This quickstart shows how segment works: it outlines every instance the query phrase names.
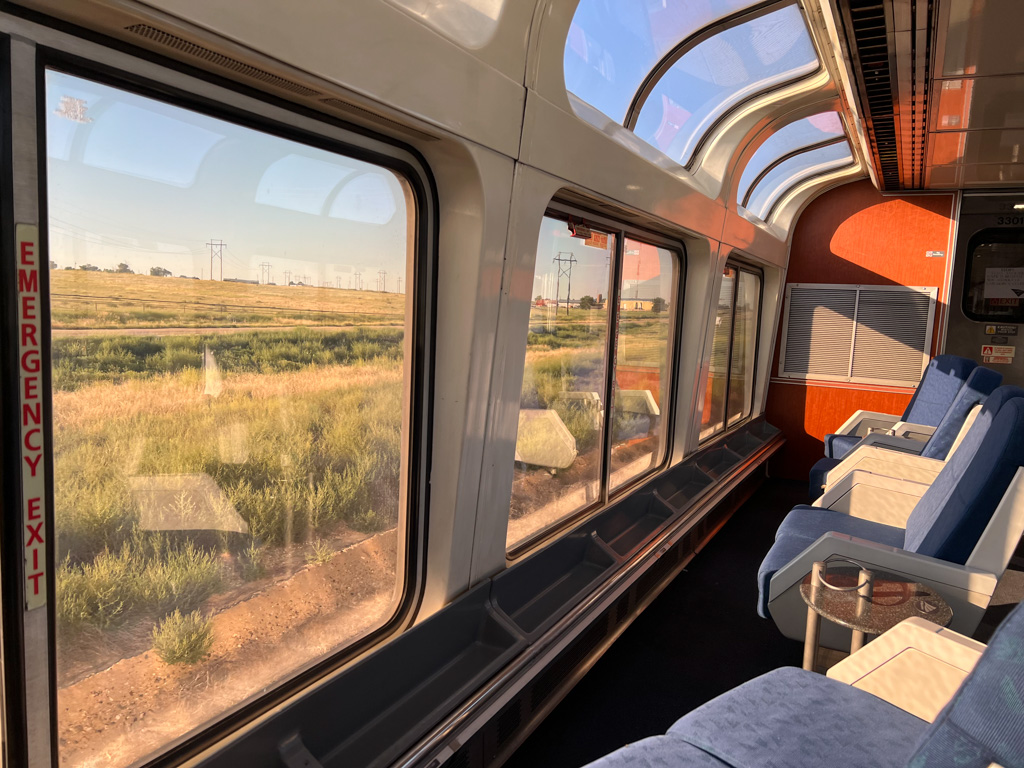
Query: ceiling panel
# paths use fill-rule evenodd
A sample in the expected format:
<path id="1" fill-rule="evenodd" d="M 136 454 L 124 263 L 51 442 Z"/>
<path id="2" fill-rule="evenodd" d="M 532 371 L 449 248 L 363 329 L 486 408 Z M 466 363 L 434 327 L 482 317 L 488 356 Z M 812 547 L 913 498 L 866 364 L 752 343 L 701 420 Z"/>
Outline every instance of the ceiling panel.
<path id="1" fill-rule="evenodd" d="M 1024 128 L 1024 75 L 969 78 L 937 81 L 933 85 L 931 130 L 944 131 L 1014 128 Z"/>
<path id="2" fill-rule="evenodd" d="M 1015 164 L 1024 162 L 1024 130 L 961 132 L 944 132 L 931 134 L 928 143 L 928 165 L 965 164 Z"/>
<path id="3" fill-rule="evenodd" d="M 939 39 L 936 62 L 938 76 L 1024 74 L 1024 48 L 1021 44 L 1021 19 L 1024 3 L 1019 0 L 945 0 L 940 4 Z"/>

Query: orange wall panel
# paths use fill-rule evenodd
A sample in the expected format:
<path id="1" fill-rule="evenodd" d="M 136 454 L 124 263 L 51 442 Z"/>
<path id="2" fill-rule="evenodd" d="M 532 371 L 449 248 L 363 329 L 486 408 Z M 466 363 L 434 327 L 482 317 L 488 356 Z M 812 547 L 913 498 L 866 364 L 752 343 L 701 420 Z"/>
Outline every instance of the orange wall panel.
<path id="1" fill-rule="evenodd" d="M 814 200 L 800 216 L 794 233 L 786 283 L 819 283 L 873 285 L 937 286 L 939 290 L 931 353 L 936 354 L 946 311 L 945 287 L 947 262 L 951 255 L 953 196 L 948 194 L 883 197 L 867 180 L 833 189 Z M 771 378 L 765 415 L 769 422 L 781 428 L 788 442 L 773 465 L 775 473 L 783 477 L 805 480 L 812 464 L 824 454 L 823 437 L 840 426 L 856 409 L 902 414 L 914 390 L 910 388 Z M 782 324 L 771 371 L 774 376 L 778 372 Z M 946 251 L 946 258 L 926 257 L 926 251 Z"/>

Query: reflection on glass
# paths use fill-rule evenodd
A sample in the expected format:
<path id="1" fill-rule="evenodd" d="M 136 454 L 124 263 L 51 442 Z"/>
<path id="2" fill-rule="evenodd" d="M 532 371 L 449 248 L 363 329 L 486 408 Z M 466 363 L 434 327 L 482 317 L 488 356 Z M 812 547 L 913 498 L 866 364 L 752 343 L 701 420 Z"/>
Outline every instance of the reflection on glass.
<path id="1" fill-rule="evenodd" d="M 698 3 L 665 2 L 646 2 L 642 0 L 581 0 L 576 10 L 566 42 L 563 65 L 567 90 L 620 123 L 624 121 L 628 107 L 644 79 L 663 57 L 679 43 L 700 29 L 732 13 L 753 5 L 757 0 L 704 0 Z"/>
<path id="2" fill-rule="evenodd" d="M 414 215 L 404 180 L 385 169 L 56 72 L 46 73 L 50 258 L 57 660 L 58 732 L 62 765 L 121 767 L 145 760 L 388 621 L 404 578 L 396 547 L 403 503 L 403 392 L 408 383 L 407 242 Z M 373 178 L 373 202 L 346 215 L 341 193 L 348 178 Z"/>
<path id="3" fill-rule="evenodd" d="M 624 246 L 617 329 L 614 386 L 615 397 L 612 404 L 610 473 L 609 484 L 613 490 L 659 464 L 665 453 L 666 389 L 671 379 L 668 370 L 671 342 L 675 272 L 675 259 L 671 251 L 626 238 Z"/>
<path id="4" fill-rule="evenodd" d="M 737 191 L 737 199 L 741 204 L 755 179 L 767 168 L 782 157 L 799 149 L 843 136 L 845 132 L 838 112 L 828 111 L 788 123 L 770 136 L 760 145 L 744 169 Z"/>
<path id="5" fill-rule="evenodd" d="M 726 393 L 728 384 L 729 360 L 729 347 L 732 334 L 734 300 L 737 272 L 734 267 L 726 267 L 723 273 L 716 315 L 711 357 L 703 404 L 700 431 L 700 439 L 702 440 L 722 430 L 725 424 Z"/>
<path id="6" fill-rule="evenodd" d="M 542 224 L 537 251 L 534 286 L 519 417 L 514 476 L 507 539 L 510 548 L 599 499 L 602 470 L 602 449 L 605 415 L 606 349 L 610 260 L 615 250 L 615 235 L 596 232 L 587 240 L 570 237 L 566 222 L 546 217 Z"/>
<path id="7" fill-rule="evenodd" d="M 968 261 L 964 292 L 963 308 L 972 320 L 1009 323 L 1024 323 L 1024 308 L 1021 303 L 1024 296 L 1024 230 L 1015 229 L 984 230 L 973 237 L 969 244 L 970 254 Z"/>
<path id="8" fill-rule="evenodd" d="M 492 38 L 502 11 L 508 0 L 389 0 L 393 3 L 420 17 L 423 21 L 457 42 L 470 48 L 478 48 L 484 45 Z"/>
<path id="9" fill-rule="evenodd" d="M 755 373 L 754 367 L 756 350 L 760 297 L 760 276 L 749 272 L 740 271 L 737 289 L 729 383 L 728 424 L 732 424 L 747 418 L 751 412 Z"/>
<path id="10" fill-rule="evenodd" d="M 777 201 L 789 190 L 799 183 L 814 176 L 819 175 L 850 165 L 853 159 L 849 145 L 846 141 L 800 153 L 782 162 L 766 174 L 752 191 L 745 209 L 762 220 L 766 220 Z"/>
<path id="11" fill-rule="evenodd" d="M 795 5 L 786 7 L 724 30 L 687 51 L 656 84 L 641 110 L 635 129 L 638 136 L 682 165 L 689 164 L 698 143 L 716 120 L 740 102 L 777 84 L 798 78 L 816 71 L 818 60 L 801 13 Z"/>

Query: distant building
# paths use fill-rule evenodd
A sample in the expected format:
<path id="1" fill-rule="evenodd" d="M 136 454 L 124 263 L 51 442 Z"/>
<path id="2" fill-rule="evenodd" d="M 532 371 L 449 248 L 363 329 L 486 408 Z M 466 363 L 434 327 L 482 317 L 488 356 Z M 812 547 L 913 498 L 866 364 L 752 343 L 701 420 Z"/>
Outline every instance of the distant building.
<path id="1" fill-rule="evenodd" d="M 654 303 L 653 299 L 641 299 L 637 298 L 625 299 L 620 299 L 620 311 L 652 311 Z"/>

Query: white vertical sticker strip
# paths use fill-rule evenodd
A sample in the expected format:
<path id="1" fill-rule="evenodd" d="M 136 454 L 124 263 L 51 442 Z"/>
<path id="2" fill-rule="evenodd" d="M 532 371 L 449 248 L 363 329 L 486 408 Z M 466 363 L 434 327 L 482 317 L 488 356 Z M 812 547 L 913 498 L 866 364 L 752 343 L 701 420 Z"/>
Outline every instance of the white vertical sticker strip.
<path id="1" fill-rule="evenodd" d="M 18 281 L 19 360 L 21 413 L 22 505 L 25 566 L 25 595 L 26 611 L 46 605 L 46 524 L 44 466 L 43 458 L 44 432 L 42 401 L 42 379 L 40 305 L 40 270 L 38 229 L 36 225 L 18 224 L 16 228 Z"/>

